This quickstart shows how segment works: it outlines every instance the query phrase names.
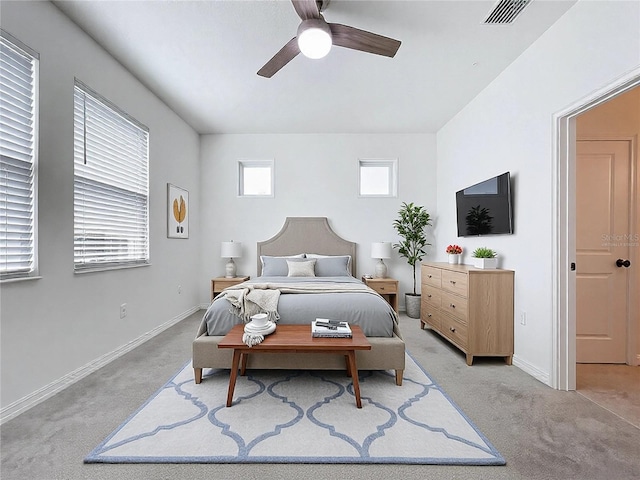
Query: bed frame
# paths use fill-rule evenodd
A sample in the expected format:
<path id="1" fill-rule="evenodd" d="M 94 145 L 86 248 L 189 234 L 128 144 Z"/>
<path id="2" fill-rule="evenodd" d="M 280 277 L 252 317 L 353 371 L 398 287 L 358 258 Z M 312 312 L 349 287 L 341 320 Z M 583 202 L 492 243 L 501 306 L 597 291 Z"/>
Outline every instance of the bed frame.
<path id="1" fill-rule="evenodd" d="M 270 239 L 257 244 L 257 252 L 258 272 L 261 272 L 260 255 L 280 256 L 310 253 L 329 255 L 351 255 L 351 272 L 356 277 L 356 244 L 345 240 L 337 235 L 331 228 L 326 217 L 288 217 L 279 233 Z M 396 322 L 393 337 L 368 337 L 372 350 L 356 352 L 358 370 L 395 370 L 396 385 L 401 385 L 405 363 L 405 345 Z M 308 353 L 291 354 L 254 354 L 249 356 L 247 368 L 254 369 L 290 369 L 345 370 L 343 355 L 332 355 Z M 207 336 L 206 325 L 202 322 L 193 343 L 193 365 L 196 384 L 202 382 L 202 368 L 230 368 L 232 363 L 232 353 L 230 349 L 219 349 L 218 344 L 224 336 Z"/>

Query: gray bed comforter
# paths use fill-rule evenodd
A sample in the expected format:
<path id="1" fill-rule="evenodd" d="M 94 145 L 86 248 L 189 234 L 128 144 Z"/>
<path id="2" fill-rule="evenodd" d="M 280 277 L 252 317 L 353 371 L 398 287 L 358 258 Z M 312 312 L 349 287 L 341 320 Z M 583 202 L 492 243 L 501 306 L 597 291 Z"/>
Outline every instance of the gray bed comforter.
<path id="1" fill-rule="evenodd" d="M 280 317 L 277 324 L 309 324 L 317 318 L 326 318 L 349 322 L 353 325 L 359 325 L 367 337 L 392 337 L 394 325 L 397 321 L 397 315 L 383 297 L 373 290 L 367 287 L 365 291 L 330 293 L 280 293 L 277 310 Z M 235 325 L 243 322 L 242 318 L 234 313 L 230 302 L 224 297 L 224 292 L 216 297 L 206 312 L 203 319 L 208 335 L 224 335 Z M 340 284 L 346 283 L 363 285 L 361 281 L 353 277 L 259 277 L 248 281 L 244 284 L 289 284 L 293 285 L 306 283 L 334 285 L 339 288 Z"/>

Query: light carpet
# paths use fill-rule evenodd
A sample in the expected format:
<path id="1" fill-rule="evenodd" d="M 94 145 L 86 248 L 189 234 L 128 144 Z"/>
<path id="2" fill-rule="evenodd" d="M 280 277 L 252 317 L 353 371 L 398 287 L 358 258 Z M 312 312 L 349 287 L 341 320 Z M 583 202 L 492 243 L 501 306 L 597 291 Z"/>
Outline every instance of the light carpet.
<path id="1" fill-rule="evenodd" d="M 396 386 L 393 372 L 359 372 L 363 409 L 356 408 L 351 380 L 341 371 L 297 371 L 279 370 L 249 371 L 246 377 L 238 377 L 232 407 L 225 407 L 230 370 L 209 370 L 200 385 L 195 385 L 190 362 L 85 458 L 85 463 L 387 463 L 410 464 L 503 465 L 506 461 L 447 395 L 411 357 L 407 355 L 403 386 Z"/>

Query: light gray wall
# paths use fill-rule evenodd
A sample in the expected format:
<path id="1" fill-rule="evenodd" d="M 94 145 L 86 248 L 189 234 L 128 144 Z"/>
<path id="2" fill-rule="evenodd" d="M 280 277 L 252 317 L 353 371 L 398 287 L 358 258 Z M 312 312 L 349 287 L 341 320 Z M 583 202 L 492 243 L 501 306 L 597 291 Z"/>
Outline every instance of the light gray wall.
<path id="1" fill-rule="evenodd" d="M 199 239 L 198 208 L 199 136 L 100 47 L 48 2 L 2 2 L 1 27 L 40 54 L 39 209 L 39 259 L 41 279 L 1 285 L 1 322 L 2 408 L 42 388 L 186 312 L 200 303 L 201 291 L 198 276 Z M 152 265 L 148 267 L 80 275 L 73 274 L 73 97 L 74 75 L 150 128 L 150 244 Z M 193 199 L 191 209 L 190 240 L 169 240 L 166 236 L 166 182 L 186 188 Z M 127 302 L 128 317 L 119 319 L 119 305 Z M 177 293 L 177 284 L 182 285 L 182 295 Z"/>
<path id="2" fill-rule="evenodd" d="M 468 253 L 478 246 L 486 246 L 499 251 L 502 267 L 515 270 L 516 286 L 515 363 L 544 382 L 549 383 L 552 366 L 552 237 L 553 215 L 552 206 L 553 184 L 553 115 L 559 112 L 640 65 L 640 2 L 602 2 L 580 1 L 571 9 L 489 86 L 438 132 L 438 209 L 442 219 L 436 236 L 442 244 L 458 239 Z M 508 170 L 513 174 L 515 210 L 515 234 L 511 236 L 492 236 L 484 238 L 456 239 L 454 191 Z M 519 316 L 522 311 L 527 313 L 527 326 L 520 325 Z"/>
<path id="3" fill-rule="evenodd" d="M 372 273 L 375 262 L 370 256 L 370 242 L 399 240 L 392 225 L 402 201 L 424 205 L 436 219 L 436 177 L 435 134 L 402 135 L 394 134 L 333 134 L 245 135 L 202 135 L 201 153 L 202 231 L 203 239 L 201 256 L 203 269 L 200 281 L 202 298 L 209 298 L 208 285 L 212 277 L 223 275 L 226 259 L 220 258 L 220 242 L 231 240 L 243 242 L 244 256 L 236 261 L 239 274 L 256 276 L 256 242 L 270 238 L 280 230 L 287 216 L 327 216 L 334 230 L 344 238 L 358 243 L 357 258 L 358 275 Z M 398 158 L 399 181 L 397 198 L 360 198 L 357 194 L 359 158 Z M 239 159 L 275 159 L 275 196 L 271 198 L 242 198 L 237 196 L 238 163 Z M 401 292 L 413 289 L 410 266 L 394 252 L 388 261 L 389 275 L 399 279 Z"/>

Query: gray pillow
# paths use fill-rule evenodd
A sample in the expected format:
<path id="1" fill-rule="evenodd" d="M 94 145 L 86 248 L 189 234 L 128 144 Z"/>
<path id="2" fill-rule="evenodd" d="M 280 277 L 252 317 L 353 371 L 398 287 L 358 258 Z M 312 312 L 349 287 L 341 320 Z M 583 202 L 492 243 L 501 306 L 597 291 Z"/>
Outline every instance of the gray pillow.
<path id="1" fill-rule="evenodd" d="M 309 260 L 299 261 L 295 261 L 299 259 L 287 259 L 288 271 L 288 277 L 315 277 L 314 266 L 315 268 L 316 261 L 315 259 Z"/>
<path id="2" fill-rule="evenodd" d="M 304 261 L 304 254 L 297 254 L 299 255 L 287 256 L 261 256 L 262 269 L 261 276 L 288 276 L 288 270 L 287 259 L 293 259 L 296 261 Z"/>
<path id="3" fill-rule="evenodd" d="M 351 276 L 350 268 L 350 256 L 329 256 L 325 257 L 319 257 L 315 258 L 316 262 L 315 269 L 315 276 L 320 277 Z"/>

